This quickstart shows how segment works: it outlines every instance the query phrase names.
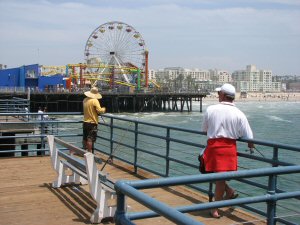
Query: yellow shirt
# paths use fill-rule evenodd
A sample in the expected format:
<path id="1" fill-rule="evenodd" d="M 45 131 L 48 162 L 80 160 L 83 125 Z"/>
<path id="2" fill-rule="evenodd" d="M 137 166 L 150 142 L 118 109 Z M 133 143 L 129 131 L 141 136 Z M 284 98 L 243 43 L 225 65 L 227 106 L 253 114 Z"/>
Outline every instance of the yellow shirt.
<path id="1" fill-rule="evenodd" d="M 87 97 L 83 101 L 84 120 L 84 122 L 98 124 L 98 115 L 102 113 L 105 113 L 105 107 L 101 107 L 99 102 L 98 99 L 95 99 Z"/>

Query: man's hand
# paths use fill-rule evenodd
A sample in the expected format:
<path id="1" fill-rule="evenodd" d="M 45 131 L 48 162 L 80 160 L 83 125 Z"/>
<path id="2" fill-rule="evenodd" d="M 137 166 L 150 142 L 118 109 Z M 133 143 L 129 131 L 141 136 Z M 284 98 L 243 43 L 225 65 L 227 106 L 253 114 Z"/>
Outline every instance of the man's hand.
<path id="1" fill-rule="evenodd" d="M 248 142 L 248 148 L 253 149 L 251 148 L 255 148 L 254 143 L 250 142 Z"/>

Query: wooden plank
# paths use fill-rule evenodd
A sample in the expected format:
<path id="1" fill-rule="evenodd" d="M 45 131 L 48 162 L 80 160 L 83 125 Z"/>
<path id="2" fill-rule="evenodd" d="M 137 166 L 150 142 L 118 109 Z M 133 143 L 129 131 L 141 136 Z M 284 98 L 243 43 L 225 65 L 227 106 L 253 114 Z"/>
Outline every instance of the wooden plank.
<path id="1" fill-rule="evenodd" d="M 43 224 L 47 225 L 58 224 L 66 224 L 71 225 L 76 224 L 87 224 L 92 213 L 96 207 L 96 203 L 90 196 L 87 185 L 83 186 L 73 186 L 69 185 L 61 188 L 53 189 L 50 183 L 55 180 L 56 174 L 51 165 L 49 157 L 22 157 L 18 158 L 0 158 L 0 172 L 1 176 L 0 191 L 0 225 L 9 224 L 38 225 Z M 143 191 L 154 198 L 173 206 L 185 205 L 202 202 L 207 202 L 207 197 L 185 187 L 179 186 L 180 187 L 147 189 Z M 209 216 L 208 212 L 196 212 L 189 214 L 194 218 L 208 225 L 213 224 L 221 225 L 230 224 L 235 224 L 247 221 L 256 221 L 258 218 L 237 209 L 227 208 L 223 209 L 224 216 L 220 219 L 214 219 Z M 131 180 L 151 178 L 156 176 L 141 171 L 136 177 L 132 172 L 134 169 L 114 160 L 118 164 L 107 165 L 104 170 L 114 179 L 127 179 Z M 162 217 L 134 221 L 137 224 L 150 225 L 157 224 L 173 224 Z M 148 210 L 138 202 L 128 199 L 129 209 L 130 212 L 135 212 Z M 267 224 L 264 222 L 256 222 L 252 224 Z M 99 169 L 103 166 L 99 164 Z"/>

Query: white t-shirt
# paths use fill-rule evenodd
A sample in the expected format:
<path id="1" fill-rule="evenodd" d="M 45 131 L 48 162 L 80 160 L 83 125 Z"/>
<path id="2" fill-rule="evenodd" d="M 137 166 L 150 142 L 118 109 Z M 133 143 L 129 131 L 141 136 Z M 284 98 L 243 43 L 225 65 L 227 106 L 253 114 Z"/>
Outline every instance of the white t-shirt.
<path id="1" fill-rule="evenodd" d="M 43 119 L 45 120 L 49 120 L 50 119 L 47 113 L 46 115 L 44 111 L 43 113 L 44 113 Z"/>
<path id="2" fill-rule="evenodd" d="M 237 139 L 241 137 L 249 139 L 253 139 L 253 133 L 246 117 L 245 114 L 236 107 L 235 107 L 234 103 L 226 102 L 221 102 L 221 103 L 214 105 L 208 107 L 206 112 L 204 118 L 202 129 L 203 131 L 207 132 L 207 137 L 210 139 L 223 137 L 224 138 Z"/>
<path id="3" fill-rule="evenodd" d="M 42 120 L 44 118 L 42 117 L 44 116 L 40 115 L 38 116 L 38 120 Z M 38 110 L 38 114 L 42 114 L 45 113 L 41 110 Z"/>

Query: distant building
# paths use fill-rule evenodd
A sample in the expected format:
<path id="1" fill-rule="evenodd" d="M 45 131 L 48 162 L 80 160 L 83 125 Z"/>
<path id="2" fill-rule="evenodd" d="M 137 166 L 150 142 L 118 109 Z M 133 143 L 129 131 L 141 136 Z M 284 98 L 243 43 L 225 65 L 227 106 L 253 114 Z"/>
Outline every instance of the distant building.
<path id="1" fill-rule="evenodd" d="M 289 85 L 288 90 L 289 91 L 300 91 L 300 82 L 292 82 L 287 85 Z"/>
<path id="2" fill-rule="evenodd" d="M 156 78 L 156 71 L 151 69 L 148 71 L 148 79 L 150 80 L 154 80 L 155 82 Z"/>
<path id="3" fill-rule="evenodd" d="M 272 82 L 272 92 L 277 92 L 286 91 L 285 85 L 283 86 L 281 82 Z"/>
<path id="4" fill-rule="evenodd" d="M 233 82 L 235 83 L 238 91 L 249 92 L 280 92 L 281 90 L 281 83 L 279 82 L 273 82 L 272 79 L 272 71 L 270 70 L 258 70 L 255 65 L 247 65 L 245 70 L 238 70 L 233 72 L 232 75 Z"/>
<path id="5" fill-rule="evenodd" d="M 247 81 L 240 81 L 239 80 L 238 85 L 236 85 L 237 90 L 241 92 L 245 92 L 245 93 L 249 91 L 250 89 L 249 84 L 251 83 Z"/>
<path id="6" fill-rule="evenodd" d="M 280 81 L 282 85 L 281 85 L 284 91 L 289 91 L 291 92 L 296 91 L 300 91 L 300 76 L 292 75 L 287 75 L 283 76 L 277 76 L 273 77 L 273 81 L 277 81 L 278 82 Z"/>
<path id="7" fill-rule="evenodd" d="M 168 67 L 166 68 L 157 70 L 155 73 L 156 80 L 165 86 L 171 91 L 186 92 L 192 92 L 197 91 L 207 85 L 207 83 L 211 81 L 210 78 L 210 73 L 208 70 L 194 69 L 185 69 L 181 67 Z"/>
<path id="8" fill-rule="evenodd" d="M 226 83 L 230 83 L 232 82 L 232 78 L 228 71 L 213 69 L 215 70 L 209 70 L 210 74 L 210 76 L 211 80 L 217 83 L 222 83 L 220 84 Z"/>
<path id="9" fill-rule="evenodd" d="M 42 76 L 40 68 L 40 65 L 36 64 L 31 65 L 25 65 L 20 67 L 14 68 L 4 69 L 0 70 L 0 88 L 5 89 L 12 89 L 16 90 L 16 88 L 21 91 L 25 91 L 29 88 L 35 90 L 43 91 L 46 90 L 48 91 L 55 90 L 57 86 L 61 85 L 65 87 L 66 83 L 63 79 L 63 74 L 57 74 L 49 76 Z"/>

